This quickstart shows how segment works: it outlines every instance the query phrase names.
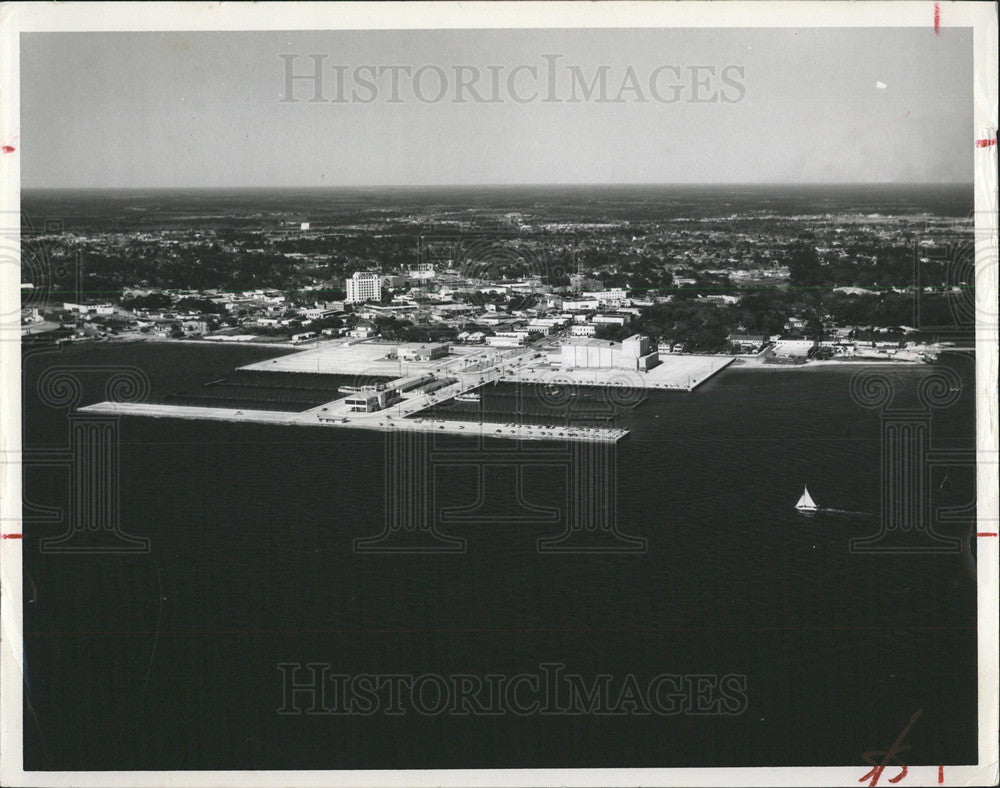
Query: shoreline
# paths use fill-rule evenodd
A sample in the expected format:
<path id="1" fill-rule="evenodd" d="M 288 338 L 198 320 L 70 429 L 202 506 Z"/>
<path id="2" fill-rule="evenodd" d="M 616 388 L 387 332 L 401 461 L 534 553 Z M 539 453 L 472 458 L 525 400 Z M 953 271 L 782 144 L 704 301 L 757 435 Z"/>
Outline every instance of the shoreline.
<path id="1" fill-rule="evenodd" d="M 933 368 L 934 362 L 912 361 L 896 361 L 885 359 L 873 359 L 871 360 L 826 360 L 812 361 L 801 364 L 767 364 L 751 361 L 740 363 L 739 359 L 731 365 L 730 369 L 787 371 L 796 370 L 805 370 L 822 368 L 826 369 L 840 367 L 856 368 L 861 367 L 887 367 L 914 370 Z"/>

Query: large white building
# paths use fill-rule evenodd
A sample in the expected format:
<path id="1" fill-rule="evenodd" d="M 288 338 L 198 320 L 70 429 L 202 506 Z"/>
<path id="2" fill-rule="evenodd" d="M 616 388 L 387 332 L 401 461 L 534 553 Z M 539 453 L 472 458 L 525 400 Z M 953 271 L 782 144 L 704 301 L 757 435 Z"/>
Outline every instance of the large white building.
<path id="1" fill-rule="evenodd" d="M 596 300 L 604 305 L 616 306 L 627 305 L 629 302 L 627 291 L 623 288 L 617 287 L 601 291 L 585 292 L 582 294 L 584 299 Z"/>
<path id="2" fill-rule="evenodd" d="M 346 303 L 361 303 L 367 301 L 380 301 L 382 292 L 382 279 L 379 274 L 371 272 L 362 272 L 358 271 L 346 280 Z"/>
<path id="3" fill-rule="evenodd" d="M 658 352 L 651 349 L 651 343 L 648 337 L 637 334 L 627 338 L 620 343 L 605 340 L 589 339 L 576 339 L 562 345 L 560 354 L 562 368 L 622 368 L 636 370 L 649 370 L 659 363 Z"/>

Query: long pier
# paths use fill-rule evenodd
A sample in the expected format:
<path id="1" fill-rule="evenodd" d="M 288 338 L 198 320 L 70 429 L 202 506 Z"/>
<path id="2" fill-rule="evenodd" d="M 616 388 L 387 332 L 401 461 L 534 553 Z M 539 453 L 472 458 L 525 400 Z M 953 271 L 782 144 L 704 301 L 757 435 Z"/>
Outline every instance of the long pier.
<path id="1" fill-rule="evenodd" d="M 143 403 L 124 403 L 106 401 L 79 408 L 83 412 L 98 413 L 108 415 L 172 418 L 295 426 L 321 427 L 337 429 L 362 429 L 386 432 L 405 431 L 517 440 L 556 441 L 617 442 L 630 433 L 624 428 L 535 425 L 486 421 L 466 421 L 431 418 L 394 418 L 389 410 L 367 414 L 352 414 L 353 417 L 330 415 L 313 410 L 300 413 L 229 408 Z"/>

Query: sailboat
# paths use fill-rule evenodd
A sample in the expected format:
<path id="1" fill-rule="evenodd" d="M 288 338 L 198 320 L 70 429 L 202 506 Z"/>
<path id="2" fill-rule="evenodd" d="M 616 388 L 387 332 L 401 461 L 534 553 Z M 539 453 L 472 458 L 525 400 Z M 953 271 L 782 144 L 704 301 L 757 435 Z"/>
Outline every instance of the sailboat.
<path id="1" fill-rule="evenodd" d="M 803 493 L 795 507 L 799 512 L 815 512 L 818 508 L 809 493 L 807 487 L 804 486 Z"/>

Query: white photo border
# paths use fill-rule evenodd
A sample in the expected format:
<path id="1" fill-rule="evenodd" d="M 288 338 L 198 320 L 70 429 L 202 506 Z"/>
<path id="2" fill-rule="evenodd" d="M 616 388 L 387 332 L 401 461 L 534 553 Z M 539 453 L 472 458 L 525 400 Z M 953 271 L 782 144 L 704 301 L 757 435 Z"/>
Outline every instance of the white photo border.
<path id="1" fill-rule="evenodd" d="M 21 32 L 200 31 L 387 29 L 727 27 L 928 27 L 971 27 L 974 31 L 974 127 L 977 139 L 997 140 L 997 6 L 990 2 L 734 2 L 459 2 L 255 3 L 21 3 L 0 5 L 0 143 L 11 143 L 15 152 L 0 157 L 0 211 L 13 216 L 20 210 L 20 159 L 15 149 L 30 141 L 19 140 L 19 37 Z M 22 615 L 21 540 L 4 539 L 0 549 L 0 784 L 26 786 L 267 786 L 271 785 L 418 786 L 489 786 L 684 785 L 688 786 L 857 785 L 865 767 L 686 768 L 302 771 L 236 771 L 24 772 L 22 754 Z M 947 767 L 946 785 L 996 785 L 998 778 L 998 557 L 1000 538 L 978 539 L 978 764 Z M 992 325 L 978 323 L 976 336 L 977 450 L 984 457 L 998 454 L 998 355 L 996 315 L 998 268 L 993 264 L 977 278 L 976 313 L 994 321 Z M 976 260 L 997 260 L 997 225 L 983 217 L 997 216 L 997 144 L 977 145 L 969 139 L 969 155 L 975 159 Z M 18 456 L 21 441 L 20 350 L 18 343 L 0 343 L 0 453 Z M 0 518 L 20 519 L 21 468 L 15 463 L 0 462 Z M 979 521 L 995 527 L 998 515 L 997 465 L 982 466 L 977 487 Z M 19 309 L 19 283 L 13 266 L 0 267 L 0 310 Z M 910 766 L 904 786 L 939 785 L 938 766 Z"/>

